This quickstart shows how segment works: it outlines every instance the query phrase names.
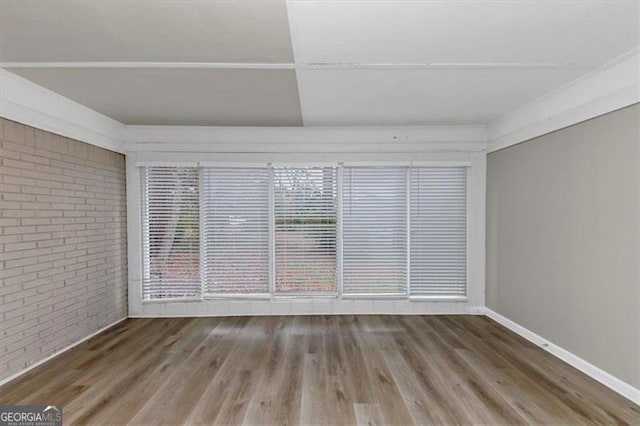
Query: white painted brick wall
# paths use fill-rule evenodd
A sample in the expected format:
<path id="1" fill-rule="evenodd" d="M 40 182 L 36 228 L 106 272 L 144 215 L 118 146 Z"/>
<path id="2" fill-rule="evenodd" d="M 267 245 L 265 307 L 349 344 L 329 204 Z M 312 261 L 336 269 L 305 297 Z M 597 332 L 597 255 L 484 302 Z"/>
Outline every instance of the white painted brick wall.
<path id="1" fill-rule="evenodd" d="M 72 344 L 127 315 L 126 213 L 125 190 L 125 160 L 123 155 L 0 118 L 0 381 Z"/>

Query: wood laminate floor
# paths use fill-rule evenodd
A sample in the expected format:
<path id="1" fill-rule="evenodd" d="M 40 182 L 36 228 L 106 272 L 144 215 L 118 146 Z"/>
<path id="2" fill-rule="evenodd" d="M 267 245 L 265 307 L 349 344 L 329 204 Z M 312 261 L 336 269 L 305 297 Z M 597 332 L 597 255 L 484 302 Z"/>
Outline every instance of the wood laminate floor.
<path id="1" fill-rule="evenodd" d="M 391 425 L 436 424 L 640 424 L 639 407 L 494 322 L 482 316 L 294 316 L 269 317 L 129 319 L 0 388 L 0 404 L 62 404 L 65 424 L 333 424 Z"/>

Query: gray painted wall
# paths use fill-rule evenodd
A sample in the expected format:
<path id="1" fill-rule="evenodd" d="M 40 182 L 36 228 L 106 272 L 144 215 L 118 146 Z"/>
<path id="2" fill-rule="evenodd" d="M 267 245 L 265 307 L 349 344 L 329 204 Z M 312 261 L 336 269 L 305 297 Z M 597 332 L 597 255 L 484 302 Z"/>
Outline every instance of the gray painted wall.
<path id="1" fill-rule="evenodd" d="M 487 306 L 497 312 L 573 353 L 635 387 L 640 387 L 640 121 L 640 105 L 632 106 L 487 155 Z"/>

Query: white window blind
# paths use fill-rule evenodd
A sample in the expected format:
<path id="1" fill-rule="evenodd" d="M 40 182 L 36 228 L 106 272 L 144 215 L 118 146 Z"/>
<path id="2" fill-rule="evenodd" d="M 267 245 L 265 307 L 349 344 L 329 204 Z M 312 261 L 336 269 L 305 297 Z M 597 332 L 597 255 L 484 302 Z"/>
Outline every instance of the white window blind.
<path id="1" fill-rule="evenodd" d="M 269 293 L 269 176 L 267 168 L 203 168 L 203 200 L 205 255 L 205 293 L 209 295 L 218 294 L 231 294 L 240 295 Z"/>
<path id="2" fill-rule="evenodd" d="M 188 167 L 147 167 L 142 169 L 143 199 L 143 298 L 147 300 L 169 298 L 197 298 L 201 297 L 199 234 L 199 194 L 198 169 Z"/>
<path id="3" fill-rule="evenodd" d="M 275 293 L 327 294 L 336 292 L 336 167 L 284 167 L 273 169 L 274 210 L 275 230 Z"/>
<path id="4" fill-rule="evenodd" d="M 406 294 L 407 238 L 407 204 L 406 200 L 407 178 L 407 167 L 345 167 L 343 174 L 343 284 L 344 294 Z"/>
<path id="5" fill-rule="evenodd" d="M 410 248 L 410 294 L 422 296 L 466 296 L 466 224 L 467 220 L 466 189 L 466 167 L 427 167 L 410 170 L 411 217 L 410 236 L 411 241 Z"/>

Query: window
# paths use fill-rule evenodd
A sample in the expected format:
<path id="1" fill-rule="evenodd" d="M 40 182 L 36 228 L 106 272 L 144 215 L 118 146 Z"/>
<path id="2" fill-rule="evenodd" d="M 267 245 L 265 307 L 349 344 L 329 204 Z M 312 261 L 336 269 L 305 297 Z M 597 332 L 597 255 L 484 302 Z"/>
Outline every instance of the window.
<path id="1" fill-rule="evenodd" d="M 286 168 L 273 169 L 273 181 L 275 212 L 275 293 L 292 293 L 319 294 L 336 292 L 336 235 L 337 231 L 336 220 L 336 167 L 330 167 Z"/>
<path id="2" fill-rule="evenodd" d="M 466 167 L 433 167 L 431 168 L 415 168 L 410 171 L 411 219 L 410 251 L 411 255 L 410 272 L 410 294 L 420 296 L 466 296 L 466 224 L 467 218 L 466 191 Z"/>
<path id="3" fill-rule="evenodd" d="M 407 205 L 406 201 L 407 167 L 364 168 L 356 167 L 345 167 L 343 175 L 344 186 L 343 197 L 343 286 L 345 294 L 402 294 L 406 293 L 407 237 Z"/>
<path id="4" fill-rule="evenodd" d="M 343 295 L 353 297 L 398 297 L 402 296 L 443 298 L 466 297 L 467 290 L 467 167 L 359 167 L 154 167 L 142 167 L 143 300 L 198 299 L 205 297 L 267 297 L 289 295 Z"/>
<path id="5" fill-rule="evenodd" d="M 195 298 L 201 296 L 199 238 L 199 191 L 198 172 L 196 168 L 180 167 L 152 167 L 143 169 L 143 236 L 144 240 L 143 249 L 143 299 L 186 298 Z"/>
<path id="6" fill-rule="evenodd" d="M 269 293 L 269 177 L 267 168 L 203 168 L 203 204 L 205 251 L 205 294 L 233 294 L 240 295 Z"/>

